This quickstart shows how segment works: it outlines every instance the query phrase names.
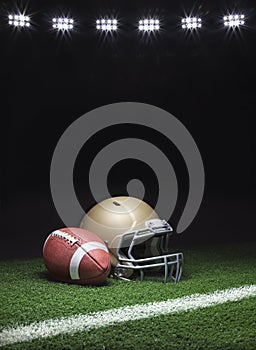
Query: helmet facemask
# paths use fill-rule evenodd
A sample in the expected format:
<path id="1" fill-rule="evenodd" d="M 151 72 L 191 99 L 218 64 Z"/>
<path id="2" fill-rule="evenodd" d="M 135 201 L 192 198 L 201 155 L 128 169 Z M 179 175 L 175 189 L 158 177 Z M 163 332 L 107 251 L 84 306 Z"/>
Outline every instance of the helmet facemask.
<path id="1" fill-rule="evenodd" d="M 125 269 L 131 270 L 131 266 L 134 271 L 138 270 L 140 274 L 140 279 L 144 280 L 144 270 L 149 269 L 159 270 L 160 268 L 164 268 L 164 281 L 166 284 L 168 276 L 177 283 L 179 281 L 182 273 L 183 255 L 182 253 L 168 254 L 169 238 L 173 231 L 172 227 L 164 220 L 154 219 L 145 222 L 145 228 L 134 231 L 123 233 L 116 252 L 118 259 L 118 263 L 115 269 L 114 274 L 117 278 L 126 280 L 128 279 L 125 275 Z"/>

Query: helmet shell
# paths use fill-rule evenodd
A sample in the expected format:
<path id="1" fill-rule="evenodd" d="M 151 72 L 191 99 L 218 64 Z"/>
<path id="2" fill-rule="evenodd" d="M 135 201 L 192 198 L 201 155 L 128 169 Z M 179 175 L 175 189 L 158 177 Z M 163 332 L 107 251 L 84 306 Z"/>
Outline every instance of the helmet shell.
<path id="1" fill-rule="evenodd" d="M 139 199 L 134 197 L 119 196 L 106 199 L 94 206 L 84 217 L 81 222 L 80 227 L 94 232 L 107 244 L 109 249 L 116 249 L 118 245 L 121 236 L 126 232 L 135 231 L 144 228 L 146 220 L 155 219 L 159 219 L 159 217 L 150 205 Z"/>

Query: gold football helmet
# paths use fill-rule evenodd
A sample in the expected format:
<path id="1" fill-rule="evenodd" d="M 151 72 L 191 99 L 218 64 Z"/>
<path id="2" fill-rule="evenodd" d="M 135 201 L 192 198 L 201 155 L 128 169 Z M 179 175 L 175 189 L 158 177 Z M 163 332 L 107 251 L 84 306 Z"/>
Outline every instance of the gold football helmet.
<path id="1" fill-rule="evenodd" d="M 157 214 L 148 204 L 141 200 L 133 197 L 120 196 L 107 199 L 95 205 L 84 217 L 81 222 L 80 227 L 96 233 L 107 245 L 110 253 L 112 267 L 114 276 L 120 279 L 128 280 L 135 270 L 139 270 L 142 281 L 145 269 L 159 269 L 164 266 L 165 273 L 164 282 L 167 281 L 168 273 L 175 282 L 179 281 L 182 271 L 183 257 L 182 253 L 169 254 L 169 236 L 173 234 L 173 229 L 165 220 L 161 220 Z"/>

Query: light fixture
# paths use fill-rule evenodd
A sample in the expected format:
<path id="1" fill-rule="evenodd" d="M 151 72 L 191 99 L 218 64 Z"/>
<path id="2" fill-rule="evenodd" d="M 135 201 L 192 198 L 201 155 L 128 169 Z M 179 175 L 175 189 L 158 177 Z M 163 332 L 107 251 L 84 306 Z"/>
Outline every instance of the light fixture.
<path id="1" fill-rule="evenodd" d="M 20 14 L 11 14 L 8 16 L 9 24 L 10 25 L 16 27 L 29 27 L 30 25 L 30 18 L 27 16 Z"/>
<path id="2" fill-rule="evenodd" d="M 53 18 L 52 21 L 53 25 L 52 25 L 54 29 L 63 30 L 63 31 L 68 30 L 69 30 L 73 29 L 74 25 L 74 20 L 70 18 L 62 17 L 58 17 L 60 18 Z"/>
<path id="3" fill-rule="evenodd" d="M 223 17 L 225 27 L 237 27 L 245 24 L 245 16 L 243 15 L 233 14 L 235 15 L 228 15 Z"/>
<path id="4" fill-rule="evenodd" d="M 181 24 L 183 29 L 195 29 L 200 28 L 202 27 L 201 18 L 195 17 L 187 17 L 182 19 Z"/>
<path id="5" fill-rule="evenodd" d="M 160 28 L 160 23 L 159 19 L 153 18 L 146 18 L 141 20 L 140 19 L 138 27 L 139 31 L 149 32 L 158 31 Z"/>
<path id="6" fill-rule="evenodd" d="M 106 31 L 116 31 L 118 28 L 118 23 L 117 19 L 109 18 L 101 18 L 96 20 L 96 28 L 97 30 Z"/>

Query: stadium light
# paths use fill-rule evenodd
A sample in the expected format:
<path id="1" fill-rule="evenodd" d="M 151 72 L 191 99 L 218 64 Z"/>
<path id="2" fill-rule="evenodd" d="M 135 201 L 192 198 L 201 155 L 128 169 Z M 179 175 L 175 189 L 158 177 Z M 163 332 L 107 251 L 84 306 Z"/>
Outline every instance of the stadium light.
<path id="1" fill-rule="evenodd" d="M 147 19 L 148 18 L 144 19 L 140 19 L 138 27 L 139 31 L 149 32 L 158 31 L 160 28 L 160 23 L 159 19 L 154 19 L 156 18 Z"/>
<path id="2" fill-rule="evenodd" d="M 54 29 L 63 30 L 63 31 L 68 30 L 69 30 L 73 29 L 74 25 L 74 20 L 69 18 L 61 17 L 57 18 L 53 18 L 52 21 L 53 25 L 52 25 Z"/>
<path id="3" fill-rule="evenodd" d="M 30 25 L 30 18 L 27 16 L 19 14 L 20 15 L 14 14 L 10 14 L 8 17 L 9 21 L 10 22 L 8 22 L 10 26 L 19 27 L 29 27 Z"/>
<path id="4" fill-rule="evenodd" d="M 245 16 L 243 15 L 233 14 L 235 15 L 231 15 L 225 16 L 223 18 L 225 27 L 237 27 L 245 24 Z"/>
<path id="5" fill-rule="evenodd" d="M 182 24 L 182 28 L 185 29 L 192 29 L 190 30 L 200 28 L 202 27 L 201 18 L 193 17 L 186 17 L 188 18 L 183 18 L 181 22 Z"/>
<path id="6" fill-rule="evenodd" d="M 96 28 L 97 30 L 106 31 L 116 31 L 118 28 L 118 23 L 117 19 L 106 18 L 96 19 Z"/>

